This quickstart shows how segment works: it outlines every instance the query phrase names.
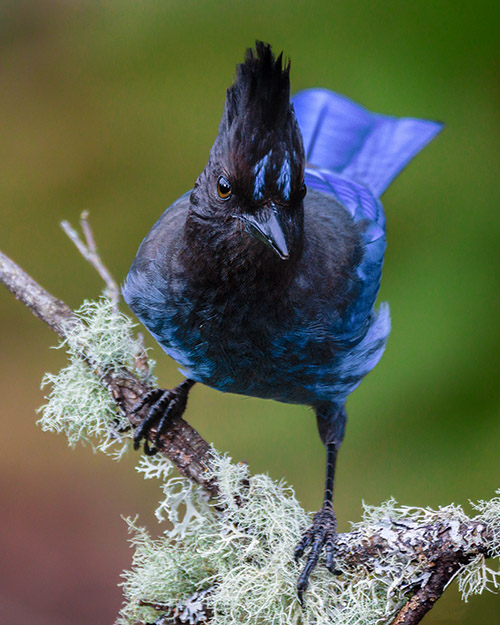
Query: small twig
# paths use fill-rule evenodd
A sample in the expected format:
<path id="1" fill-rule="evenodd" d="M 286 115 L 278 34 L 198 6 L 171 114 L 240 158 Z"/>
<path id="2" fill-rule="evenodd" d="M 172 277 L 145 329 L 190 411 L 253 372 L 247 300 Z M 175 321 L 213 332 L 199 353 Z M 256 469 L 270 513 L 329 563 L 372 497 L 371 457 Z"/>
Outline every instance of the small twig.
<path id="1" fill-rule="evenodd" d="M 88 249 L 93 253 L 97 254 L 97 248 L 93 234 L 92 230 L 88 221 L 89 214 L 90 213 L 86 210 L 81 213 L 80 220 L 80 224 L 84 235 L 86 240 Z"/>
<path id="2" fill-rule="evenodd" d="M 98 253 L 94 237 L 88 219 L 88 210 L 81 213 L 80 224 L 85 238 L 86 244 L 81 240 L 79 235 L 69 222 L 65 220 L 60 224 L 66 234 L 77 248 L 80 253 L 97 271 L 106 285 L 106 292 L 112 303 L 113 310 L 117 313 L 119 308 L 120 292 L 118 285 L 101 259 Z"/>

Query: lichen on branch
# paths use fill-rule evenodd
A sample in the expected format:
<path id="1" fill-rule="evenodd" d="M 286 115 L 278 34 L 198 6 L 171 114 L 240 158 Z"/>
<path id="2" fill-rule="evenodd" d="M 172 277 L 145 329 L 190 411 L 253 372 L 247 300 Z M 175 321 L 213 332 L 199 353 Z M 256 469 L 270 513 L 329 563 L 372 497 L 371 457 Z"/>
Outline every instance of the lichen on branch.
<path id="1" fill-rule="evenodd" d="M 392 622 L 416 590 L 430 584 L 434 574 L 433 552 L 441 540 L 442 557 L 455 553 L 458 559 L 457 571 L 459 586 L 465 601 L 472 593 L 498 589 L 499 573 L 486 565 L 483 549 L 484 532 L 489 531 L 489 548 L 498 554 L 500 521 L 500 497 L 476 505 L 479 514 L 471 520 L 459 506 L 451 505 L 436 510 L 398 506 L 393 499 L 379 506 L 365 506 L 362 520 L 347 534 L 340 535 L 336 562 L 343 572 L 338 578 L 319 566 L 312 575 L 303 607 L 298 601 L 295 583 L 301 567 L 293 559 L 293 549 L 311 518 L 301 507 L 290 487 L 265 475 L 250 475 L 247 465 L 233 463 L 226 457 L 215 455 L 213 472 L 220 489 L 220 495 L 210 502 L 184 479 L 168 478 L 163 484 L 164 499 L 160 507 L 174 522 L 173 528 L 154 538 L 134 520 L 129 520 L 134 552 L 132 569 L 124 573 L 123 587 L 125 602 L 118 624 L 151 623 L 162 614 L 173 619 L 196 593 L 204 592 L 203 611 L 210 614 L 212 625 L 328 625 L 379 625 Z M 161 459 L 142 459 L 141 470 L 150 477 L 161 477 Z M 203 622 L 202 615 L 191 614 L 193 623 Z M 185 518 L 178 514 L 181 506 L 188 512 Z M 466 556 L 474 551 L 477 555 L 472 559 Z"/>
<path id="2" fill-rule="evenodd" d="M 148 368 L 136 367 L 143 350 L 142 343 L 133 336 L 134 325 L 128 317 L 115 311 L 113 304 L 106 296 L 97 301 L 86 301 L 75 313 L 74 321 L 58 348 L 66 348 L 69 364 L 55 375 L 47 372 L 42 381 L 42 387 L 51 387 L 46 404 L 39 409 L 42 415 L 38 422 L 43 430 L 65 433 L 71 446 L 79 442 L 90 444 L 95 449 L 107 452 L 113 450 L 120 455 L 125 451 L 130 440 L 130 422 L 114 401 L 103 378 L 119 371 L 126 367 L 145 383 L 154 383 L 152 372 L 155 362 L 148 359 Z"/>

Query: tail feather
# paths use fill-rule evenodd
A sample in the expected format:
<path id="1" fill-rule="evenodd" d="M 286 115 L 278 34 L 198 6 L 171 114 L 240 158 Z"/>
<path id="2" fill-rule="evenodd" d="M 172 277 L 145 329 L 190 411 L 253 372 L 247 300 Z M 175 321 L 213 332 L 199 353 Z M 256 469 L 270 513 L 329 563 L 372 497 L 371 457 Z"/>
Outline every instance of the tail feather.
<path id="1" fill-rule="evenodd" d="M 373 113 L 348 99 L 325 89 L 309 89 L 296 94 L 292 99 L 297 120 L 303 136 L 304 147 L 308 166 L 332 171 L 367 186 L 375 196 L 379 197 L 408 162 L 440 132 L 442 124 L 432 121 L 409 118 L 399 118 Z"/>

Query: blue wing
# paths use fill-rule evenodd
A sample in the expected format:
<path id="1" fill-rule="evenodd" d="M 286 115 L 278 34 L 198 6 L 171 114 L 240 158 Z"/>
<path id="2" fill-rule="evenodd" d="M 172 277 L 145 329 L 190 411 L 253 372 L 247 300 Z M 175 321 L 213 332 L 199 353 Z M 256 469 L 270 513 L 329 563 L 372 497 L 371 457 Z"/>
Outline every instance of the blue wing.
<path id="1" fill-rule="evenodd" d="M 385 216 L 379 197 L 394 178 L 404 167 L 442 128 L 441 124 L 431 121 L 408 118 L 399 118 L 373 113 L 345 97 L 324 89 L 309 89 L 296 94 L 292 99 L 297 120 L 302 133 L 307 162 L 305 176 L 306 185 L 334 197 L 350 212 L 355 222 L 363 222 L 363 237 L 365 245 L 365 256 L 357 271 L 359 279 L 363 284 L 362 294 L 348 312 L 346 327 L 357 328 L 365 321 L 375 301 L 379 286 L 386 243 L 385 232 Z"/>
<path id="2" fill-rule="evenodd" d="M 341 175 L 327 170 L 307 168 L 305 172 L 305 182 L 308 187 L 316 189 L 335 198 L 349 211 L 356 222 L 362 222 L 363 229 L 362 234 L 365 252 L 364 257 L 357 269 L 358 277 L 363 286 L 361 295 L 349 309 L 345 320 L 346 328 L 351 328 L 355 334 L 365 322 L 375 302 L 380 283 L 384 254 L 386 246 L 385 225 L 385 217 L 381 202 L 364 185 L 348 180 Z"/>
<path id="3" fill-rule="evenodd" d="M 369 188 L 375 196 L 379 197 L 394 178 L 422 148 L 429 143 L 442 129 L 442 124 L 432 121 L 409 118 L 399 118 L 373 113 L 348 99 L 325 89 L 309 89 L 296 94 L 292 99 L 297 120 L 302 133 L 308 166 L 328 170 L 342 175 L 347 179 L 363 184 Z"/>

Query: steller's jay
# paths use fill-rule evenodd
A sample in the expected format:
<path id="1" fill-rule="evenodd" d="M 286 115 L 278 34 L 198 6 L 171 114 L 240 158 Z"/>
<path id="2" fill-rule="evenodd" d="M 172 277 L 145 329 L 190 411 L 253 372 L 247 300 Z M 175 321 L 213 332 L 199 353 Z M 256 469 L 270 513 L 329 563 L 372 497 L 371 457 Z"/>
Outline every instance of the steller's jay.
<path id="1" fill-rule="evenodd" d="M 190 388 L 198 381 L 223 391 L 311 406 L 316 414 L 318 429 L 327 453 L 326 481 L 323 504 L 294 552 L 297 559 L 311 549 L 297 585 L 300 599 L 323 549 L 328 570 L 335 571 L 336 518 L 332 507 L 335 464 L 346 426 L 345 400 L 382 356 L 390 329 L 389 309 L 385 303 L 375 312 L 374 305 L 379 286 L 386 242 L 384 210 L 378 198 L 404 166 L 442 129 L 440 123 L 374 114 L 343 97 L 321 88 L 299 92 L 290 103 L 289 63 L 282 63 L 282 54 L 275 58 L 269 45 L 257 41 L 255 51 L 249 49 L 227 94 L 222 120 L 206 166 L 192 188 L 166 210 L 143 241 L 122 289 L 126 301 L 167 353 L 179 363 L 187 379 L 173 390 L 155 389 L 142 398 L 135 410 L 150 409 L 134 436 L 136 449 L 154 426 L 157 444 L 171 417 L 184 413 Z M 144 442 L 145 453 L 156 451 Z"/>

